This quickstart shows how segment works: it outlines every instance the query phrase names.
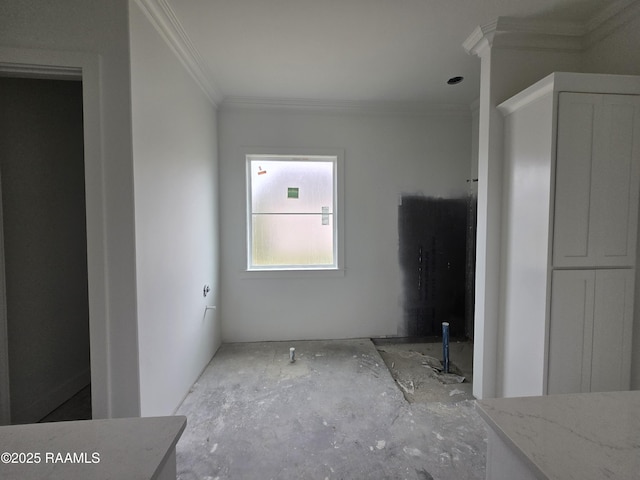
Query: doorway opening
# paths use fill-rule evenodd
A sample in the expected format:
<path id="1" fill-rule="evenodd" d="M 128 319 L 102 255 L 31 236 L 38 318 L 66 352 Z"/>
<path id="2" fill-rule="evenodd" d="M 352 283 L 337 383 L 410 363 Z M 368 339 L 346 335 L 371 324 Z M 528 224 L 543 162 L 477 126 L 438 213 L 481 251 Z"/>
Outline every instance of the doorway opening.
<path id="1" fill-rule="evenodd" d="M 81 79 L 24 78 L 9 76 L 0 78 L 0 187 L 1 196 L 0 218 L 2 278 L 0 292 L 4 297 L 8 359 L 10 424 L 33 423 L 41 420 L 70 399 L 90 387 L 91 377 L 84 151 L 83 109 L 83 88 Z M 85 403 L 77 414 L 69 414 L 61 420 L 91 419 L 91 393 L 84 395 Z"/>

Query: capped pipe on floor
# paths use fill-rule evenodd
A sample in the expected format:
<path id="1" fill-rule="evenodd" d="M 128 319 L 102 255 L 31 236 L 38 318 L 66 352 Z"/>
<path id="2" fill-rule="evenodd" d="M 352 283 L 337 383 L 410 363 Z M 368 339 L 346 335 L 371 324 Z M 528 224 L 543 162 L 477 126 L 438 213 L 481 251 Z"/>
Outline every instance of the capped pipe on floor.
<path id="1" fill-rule="evenodd" d="M 291 363 L 295 362 L 295 349 L 294 347 L 290 347 L 289 351 L 290 361 Z"/>
<path id="2" fill-rule="evenodd" d="M 449 373 L 449 322 L 442 322 L 443 344 L 443 361 L 444 373 Z"/>

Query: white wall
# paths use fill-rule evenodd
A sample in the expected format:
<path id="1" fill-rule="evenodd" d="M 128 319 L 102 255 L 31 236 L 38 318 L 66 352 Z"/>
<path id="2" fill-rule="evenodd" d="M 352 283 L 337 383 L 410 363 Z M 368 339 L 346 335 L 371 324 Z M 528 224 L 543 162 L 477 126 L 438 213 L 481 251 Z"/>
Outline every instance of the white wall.
<path id="1" fill-rule="evenodd" d="M 100 159 L 90 159 L 100 163 L 101 184 L 88 184 L 87 189 L 87 201 L 102 207 L 99 215 L 104 215 L 104 223 L 99 230 L 105 234 L 88 231 L 88 235 L 97 242 L 96 252 L 107 265 L 106 278 L 90 277 L 89 292 L 90 298 L 99 298 L 107 304 L 92 306 L 107 313 L 104 351 L 100 353 L 105 365 L 100 370 L 100 378 L 94 378 L 93 393 L 94 417 L 121 417 L 139 415 L 139 395 L 136 302 L 132 153 L 128 18 L 128 0 L 61 0 L 54 2 L 46 0 L 3 0 L 0 9 L 0 47 L 7 47 L 64 52 L 83 52 L 100 57 L 100 109 L 101 129 L 94 134 L 102 146 Z M 101 289 L 99 296 L 94 294 L 95 289 Z"/>
<path id="2" fill-rule="evenodd" d="M 435 197 L 465 198 L 471 157 L 471 115 L 439 113 L 429 116 L 299 110 L 234 108 L 226 107 L 219 112 L 221 219 L 222 244 L 221 275 L 224 280 L 221 291 L 223 338 L 224 342 L 271 340 L 338 338 L 396 335 L 402 319 L 403 283 L 399 266 L 398 209 L 402 194 L 422 194 Z M 242 153 L 242 147 L 305 148 L 339 148 L 345 151 L 345 255 L 346 271 L 344 276 L 276 278 L 272 276 L 245 275 L 246 262 L 245 203 L 245 160 Z"/>
<path id="3" fill-rule="evenodd" d="M 214 309 L 205 310 L 205 305 L 216 305 L 218 301 L 218 240 L 217 133 L 215 109 L 133 0 L 130 4 L 132 99 L 136 229 L 136 266 L 137 276 L 141 414 L 147 416 L 171 414 L 177 407 L 219 346 L 221 339 L 218 317 Z M 204 284 L 210 285 L 211 291 L 206 298 L 202 295 Z"/>

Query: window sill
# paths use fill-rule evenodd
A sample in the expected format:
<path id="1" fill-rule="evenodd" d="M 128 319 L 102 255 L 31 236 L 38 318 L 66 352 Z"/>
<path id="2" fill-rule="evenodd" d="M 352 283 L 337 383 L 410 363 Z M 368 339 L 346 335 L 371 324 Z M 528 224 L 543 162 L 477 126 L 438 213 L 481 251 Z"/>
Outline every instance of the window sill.
<path id="1" fill-rule="evenodd" d="M 255 270 L 245 270 L 240 273 L 240 278 L 245 279 L 259 279 L 278 278 L 282 279 L 295 278 L 330 278 L 345 277 L 345 269 L 340 268 L 338 269 L 301 269 L 297 270 L 293 269 L 285 269 L 279 270 L 275 269 Z"/>

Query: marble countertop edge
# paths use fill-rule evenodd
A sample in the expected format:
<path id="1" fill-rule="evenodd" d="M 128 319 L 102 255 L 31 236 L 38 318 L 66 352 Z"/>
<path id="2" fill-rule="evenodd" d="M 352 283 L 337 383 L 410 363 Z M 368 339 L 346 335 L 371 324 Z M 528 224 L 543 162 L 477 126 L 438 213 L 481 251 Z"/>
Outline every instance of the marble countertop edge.
<path id="1" fill-rule="evenodd" d="M 506 398 L 493 398 L 476 401 L 477 411 L 491 430 L 529 470 L 534 476 L 543 480 L 554 479 L 598 480 L 602 478 L 639 479 L 637 473 L 640 467 L 640 391 L 578 393 Z"/>
<path id="2" fill-rule="evenodd" d="M 95 478 L 108 479 L 154 480 L 166 474 L 165 468 L 172 460 L 178 440 L 186 428 L 187 420 L 184 416 L 122 418 L 0 426 L 0 443 L 4 458 L 0 465 L 0 478 L 26 480 L 58 479 L 62 480 Z"/>
<path id="3" fill-rule="evenodd" d="M 523 451 L 522 447 L 501 428 L 494 420 L 485 408 L 486 406 L 482 404 L 482 401 L 476 401 L 476 409 L 484 420 L 501 439 L 504 442 L 513 449 L 513 450 L 520 459 L 531 468 L 532 473 L 541 480 L 549 480 L 549 476 L 545 474 L 535 461 Z"/>
<path id="4" fill-rule="evenodd" d="M 187 422 L 187 417 L 182 415 L 173 415 L 173 417 L 182 421 L 182 425 L 179 430 L 170 447 L 165 454 L 163 458 L 150 480 L 155 480 L 159 475 L 169 459 L 173 454 L 174 456 L 176 446 L 180 439 L 183 433 L 186 428 Z M 158 418 L 157 416 L 153 418 Z"/>

